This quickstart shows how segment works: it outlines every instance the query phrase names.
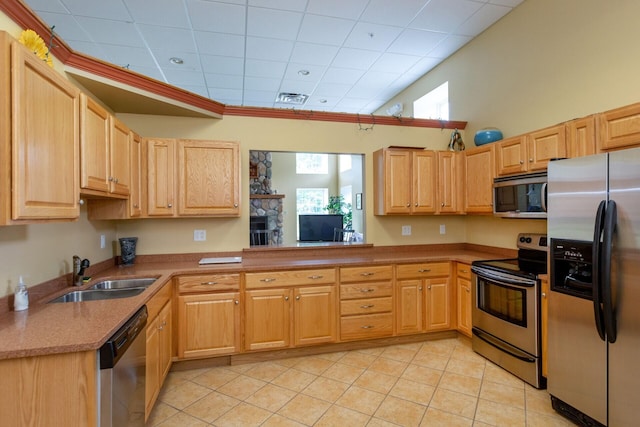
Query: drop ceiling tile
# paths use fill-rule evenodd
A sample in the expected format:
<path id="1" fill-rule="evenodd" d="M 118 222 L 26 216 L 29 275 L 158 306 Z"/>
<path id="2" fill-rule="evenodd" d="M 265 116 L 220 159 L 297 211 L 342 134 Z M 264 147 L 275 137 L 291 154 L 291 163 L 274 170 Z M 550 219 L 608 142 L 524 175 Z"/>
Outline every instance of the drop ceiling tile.
<path id="1" fill-rule="evenodd" d="M 321 66 L 312 66 L 307 64 L 303 64 L 289 63 L 285 73 L 285 79 L 295 81 L 311 83 L 316 84 L 322 77 L 327 67 Z M 309 73 L 307 76 L 299 72 L 302 70 L 309 71 Z"/>
<path id="2" fill-rule="evenodd" d="M 424 6 L 430 0 L 406 0 L 402 1 L 392 0 L 371 0 L 361 18 L 362 21 L 394 26 L 405 27 L 414 19 L 416 15 Z"/>
<path id="3" fill-rule="evenodd" d="M 380 56 L 380 53 L 372 51 L 363 50 L 348 48 L 341 48 L 332 64 L 333 67 L 344 68 L 351 68 L 355 69 L 366 70 L 373 65 Z"/>
<path id="4" fill-rule="evenodd" d="M 190 30 L 177 28 L 173 28 L 153 25 L 139 24 L 138 28 L 148 46 L 152 49 L 176 50 L 176 56 L 180 56 L 177 52 L 196 53 L 197 49 L 194 41 L 193 34 Z"/>
<path id="5" fill-rule="evenodd" d="M 360 110 L 365 107 L 369 101 L 367 97 L 367 99 L 355 98 L 351 98 L 345 97 L 339 101 L 333 111 L 344 111 L 346 112 L 356 110 Z"/>
<path id="6" fill-rule="evenodd" d="M 235 99 L 238 104 L 242 101 L 242 90 L 236 89 L 232 89 L 213 87 L 208 87 L 211 95 L 215 97 L 214 99 L 218 99 L 222 98 L 229 99 Z"/>
<path id="7" fill-rule="evenodd" d="M 244 102 L 261 102 L 265 105 L 273 105 L 278 94 L 276 90 L 272 91 L 265 91 L 249 89 L 244 90 Z"/>
<path id="8" fill-rule="evenodd" d="M 143 0 L 126 0 L 126 5 L 135 22 L 139 24 L 144 24 L 162 26 L 177 28 L 192 28 L 187 15 L 187 9 L 184 1 L 166 0 L 153 0 L 153 7 L 150 7 L 149 3 Z"/>
<path id="9" fill-rule="evenodd" d="M 354 84 L 364 75 L 365 71 L 361 70 L 342 68 L 330 67 L 325 73 L 322 79 L 322 82 L 327 83 L 335 83 L 346 84 L 350 85 Z"/>
<path id="10" fill-rule="evenodd" d="M 181 85 L 181 88 L 188 91 L 204 97 L 209 97 L 209 92 L 206 86 L 192 85 Z"/>
<path id="11" fill-rule="evenodd" d="M 422 58 L 418 56 L 405 55 L 393 53 L 383 53 L 372 66 L 370 69 L 374 71 L 391 72 L 398 74 L 411 67 L 419 61 Z"/>
<path id="12" fill-rule="evenodd" d="M 62 0 L 62 2 L 71 13 L 86 17 L 91 17 L 112 20 L 117 20 L 132 21 L 132 18 L 121 0 L 100 1 L 98 0 L 91 1 L 85 0 Z"/>
<path id="13" fill-rule="evenodd" d="M 307 4 L 307 0 L 249 0 L 248 2 L 249 6 L 253 6 L 269 8 L 295 11 L 304 12 Z M 236 0 L 239 2 L 244 2 L 244 0 Z"/>
<path id="14" fill-rule="evenodd" d="M 247 36 L 265 37 L 289 40 L 295 40 L 303 15 L 302 13 L 269 9 L 264 8 L 250 7 L 248 11 L 247 24 Z"/>
<path id="15" fill-rule="evenodd" d="M 449 33 L 452 32 L 477 11 L 483 5 L 474 1 L 466 0 L 431 0 L 419 13 L 409 26 L 410 28 Z"/>
<path id="16" fill-rule="evenodd" d="M 304 42 L 341 46 L 355 25 L 355 21 L 316 15 L 305 14 L 298 36 L 298 40 Z"/>
<path id="17" fill-rule="evenodd" d="M 221 74 L 238 75 L 242 76 L 244 68 L 244 60 L 240 58 L 224 56 L 204 55 L 200 55 L 202 69 L 205 72 Z"/>
<path id="18" fill-rule="evenodd" d="M 84 41 L 72 40 L 68 42 L 69 46 L 74 50 L 93 57 L 104 60 L 108 57 L 105 51 L 101 46 L 96 44 L 89 41 Z"/>
<path id="19" fill-rule="evenodd" d="M 337 104 L 341 97 L 320 96 L 316 95 L 311 95 L 305 104 L 306 106 L 310 106 L 315 107 L 312 109 L 320 109 L 325 110 L 330 108 Z"/>
<path id="20" fill-rule="evenodd" d="M 507 7 L 498 5 L 486 4 L 477 12 L 466 21 L 458 28 L 456 29 L 455 33 L 460 35 L 475 36 L 479 34 L 505 15 L 511 11 L 511 9 Z"/>
<path id="21" fill-rule="evenodd" d="M 132 65 L 129 70 L 131 70 L 144 75 L 150 78 L 166 83 L 166 80 L 161 72 L 162 71 L 155 66 L 153 67 L 144 67 Z"/>
<path id="22" fill-rule="evenodd" d="M 303 43 L 299 42 L 295 43 L 293 51 L 290 58 L 290 61 L 303 64 L 320 65 L 329 65 L 339 50 L 339 47 L 327 45 L 308 43 Z"/>
<path id="23" fill-rule="evenodd" d="M 359 18 L 368 3 L 368 0 L 350 0 L 346 1 L 342 0 L 309 0 L 306 11 L 309 13 L 334 17 L 350 19 L 354 20 Z"/>
<path id="24" fill-rule="evenodd" d="M 288 61 L 292 51 L 294 43 L 291 41 L 252 37 L 247 37 L 246 48 L 246 58 L 280 61 Z"/>
<path id="25" fill-rule="evenodd" d="M 342 97 L 348 92 L 352 85 L 348 84 L 330 83 L 320 82 L 314 90 L 313 94 L 317 96 L 332 97 Z"/>
<path id="26" fill-rule="evenodd" d="M 293 80 L 283 80 L 279 88 L 279 92 L 296 93 L 309 95 L 315 90 L 316 84 L 312 82 L 304 82 Z"/>
<path id="27" fill-rule="evenodd" d="M 179 86 L 186 85 L 205 86 L 204 76 L 202 72 L 183 70 L 178 70 L 166 67 L 163 67 L 163 72 L 167 79 L 168 83 Z"/>
<path id="28" fill-rule="evenodd" d="M 189 18 L 194 30 L 199 30 L 242 35 L 245 31 L 245 8 L 242 6 L 218 2 L 198 0 L 186 0 L 188 9 Z"/>
<path id="29" fill-rule="evenodd" d="M 178 71 L 182 70 L 185 71 L 202 71 L 202 67 L 198 55 L 194 53 L 179 52 L 174 49 L 153 49 L 152 53 L 158 65 L 163 68 L 174 69 Z M 174 57 L 184 60 L 182 64 L 174 64 L 169 60 Z"/>
<path id="30" fill-rule="evenodd" d="M 242 75 L 215 74 L 211 73 L 205 73 L 205 81 L 208 88 L 217 90 L 220 89 L 239 90 L 240 92 L 243 87 L 243 79 Z"/>
<path id="31" fill-rule="evenodd" d="M 138 47 L 145 47 L 144 43 L 141 38 L 135 27 L 131 22 L 117 21 L 84 17 L 76 17 L 78 22 L 95 42 L 116 45 Z"/>
<path id="32" fill-rule="evenodd" d="M 489 3 L 497 5 L 507 6 L 513 8 L 514 8 L 524 1 L 525 0 L 489 0 Z"/>
<path id="33" fill-rule="evenodd" d="M 353 86 L 356 88 L 370 88 L 376 91 L 381 89 L 389 85 L 399 77 L 401 73 L 395 72 L 396 73 L 388 72 L 373 71 L 369 71 L 363 75 L 363 77 Z"/>
<path id="34" fill-rule="evenodd" d="M 406 75 L 411 76 L 415 79 L 422 76 L 432 69 L 441 62 L 440 58 L 423 57 L 420 61 L 417 62 L 414 66 L 404 72 Z"/>
<path id="35" fill-rule="evenodd" d="M 471 40 L 471 37 L 467 36 L 451 35 L 447 37 L 440 43 L 431 51 L 429 52 L 429 56 L 432 57 L 444 59 L 449 56 L 455 52 Z"/>
<path id="36" fill-rule="evenodd" d="M 157 66 L 152 55 L 148 50 L 143 48 L 129 47 L 124 48 L 124 47 L 115 45 L 101 44 L 101 47 L 112 60 L 115 65 L 123 67 L 128 65 L 131 66 L 152 67 Z"/>
<path id="37" fill-rule="evenodd" d="M 198 50 L 201 54 L 222 56 L 243 57 L 244 55 L 244 36 L 229 34 L 195 31 L 194 34 Z"/>
<path id="38" fill-rule="evenodd" d="M 56 13 L 43 12 L 38 14 L 46 23 L 49 28 L 55 26 L 54 31 L 58 36 L 62 37 L 62 39 L 70 44 L 71 41 L 80 41 L 90 43 L 89 36 L 79 24 L 72 15 Z"/>
<path id="39" fill-rule="evenodd" d="M 446 34 L 428 31 L 411 29 L 406 29 L 390 47 L 388 52 L 419 56 L 424 56 L 446 37 Z"/>
<path id="40" fill-rule="evenodd" d="M 250 77 L 246 76 L 244 80 L 244 86 L 246 90 L 259 91 L 277 91 L 280 87 L 281 79 L 266 78 L 256 77 Z"/>
<path id="41" fill-rule="evenodd" d="M 60 1 L 56 0 L 30 0 L 27 5 L 34 11 L 38 13 L 38 15 L 42 17 L 41 12 L 48 12 L 65 14 L 69 13 L 67 9 Z"/>
<path id="42" fill-rule="evenodd" d="M 283 61 L 279 62 L 275 61 L 260 60 L 254 59 L 247 59 L 245 66 L 245 75 L 249 76 L 275 78 L 282 79 L 286 71 L 287 63 Z"/>
<path id="43" fill-rule="evenodd" d="M 382 52 L 386 50 L 391 44 L 402 32 L 402 28 L 369 23 L 360 22 L 355 25 L 353 30 L 345 42 L 343 46 L 361 49 L 373 50 Z"/>

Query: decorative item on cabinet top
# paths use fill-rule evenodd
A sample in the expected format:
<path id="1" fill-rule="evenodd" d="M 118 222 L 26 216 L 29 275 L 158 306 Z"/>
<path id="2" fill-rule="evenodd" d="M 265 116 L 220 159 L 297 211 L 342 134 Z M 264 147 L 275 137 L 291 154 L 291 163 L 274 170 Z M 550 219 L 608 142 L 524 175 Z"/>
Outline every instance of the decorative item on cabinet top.
<path id="1" fill-rule="evenodd" d="M 451 135 L 450 141 L 448 147 L 449 151 L 463 151 L 465 150 L 465 146 L 460 133 L 458 129 L 454 129 L 454 130 Z"/>
<path id="2" fill-rule="evenodd" d="M 479 146 L 493 142 L 498 141 L 503 139 L 503 134 L 499 129 L 495 128 L 484 128 L 477 131 L 474 138 L 474 142 L 476 146 Z"/>
<path id="3" fill-rule="evenodd" d="M 50 55 L 50 49 L 51 45 L 47 46 L 44 41 L 35 31 L 30 29 L 27 29 L 22 32 L 18 41 L 30 50 L 37 56 L 53 68 L 53 64 L 52 59 Z M 53 27 L 51 27 L 51 39 L 50 44 L 53 39 Z"/>

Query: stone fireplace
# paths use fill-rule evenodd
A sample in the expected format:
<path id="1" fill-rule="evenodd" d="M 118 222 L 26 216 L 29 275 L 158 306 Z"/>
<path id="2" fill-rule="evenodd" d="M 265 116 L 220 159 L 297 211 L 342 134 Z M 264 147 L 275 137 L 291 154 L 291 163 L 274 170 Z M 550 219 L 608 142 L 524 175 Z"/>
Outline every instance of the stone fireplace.
<path id="1" fill-rule="evenodd" d="M 273 245 L 282 244 L 283 240 L 283 201 L 284 195 L 274 194 L 275 192 L 271 186 L 271 170 L 272 164 L 270 152 L 260 151 L 250 151 L 250 230 L 268 230 L 272 231 L 270 241 L 266 242 L 260 241 L 261 244 Z"/>

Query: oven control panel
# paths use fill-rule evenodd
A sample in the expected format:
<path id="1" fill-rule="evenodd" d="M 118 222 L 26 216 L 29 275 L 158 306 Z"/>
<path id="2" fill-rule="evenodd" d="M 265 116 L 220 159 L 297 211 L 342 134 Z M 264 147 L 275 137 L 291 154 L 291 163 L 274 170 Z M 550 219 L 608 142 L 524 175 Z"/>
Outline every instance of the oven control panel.
<path id="1" fill-rule="evenodd" d="M 548 251 L 547 234 L 531 233 L 519 233 L 517 241 L 517 247 L 520 249 L 528 249 L 542 251 Z"/>

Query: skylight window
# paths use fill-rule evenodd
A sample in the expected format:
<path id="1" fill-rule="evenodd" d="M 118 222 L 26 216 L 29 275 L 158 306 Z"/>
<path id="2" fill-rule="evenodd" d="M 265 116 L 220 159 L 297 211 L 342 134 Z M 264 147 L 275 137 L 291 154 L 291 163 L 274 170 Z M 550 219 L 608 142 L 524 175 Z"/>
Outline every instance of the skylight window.
<path id="1" fill-rule="evenodd" d="M 418 118 L 440 120 L 449 120 L 448 84 L 448 81 L 447 81 L 415 101 L 413 105 L 414 117 Z"/>

